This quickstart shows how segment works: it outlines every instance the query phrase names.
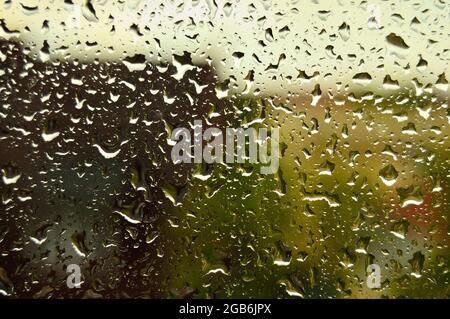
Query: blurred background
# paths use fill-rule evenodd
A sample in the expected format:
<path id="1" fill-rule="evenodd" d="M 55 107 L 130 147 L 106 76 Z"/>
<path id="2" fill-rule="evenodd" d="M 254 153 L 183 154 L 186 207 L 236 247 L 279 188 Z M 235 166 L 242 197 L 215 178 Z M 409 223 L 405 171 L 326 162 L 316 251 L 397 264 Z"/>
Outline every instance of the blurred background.
<path id="1" fill-rule="evenodd" d="M 450 112 L 448 106 L 450 3 L 442 1 L 258 1 L 83 1 L 68 0 L 55 3 L 36 1 L 5 1 L 0 7 L 0 165 L 2 169 L 0 229 L 0 295 L 15 298 L 445 298 L 449 297 Z M 260 175 L 259 164 L 172 164 L 168 139 L 175 127 L 190 127 L 195 119 L 201 119 L 206 127 L 280 127 L 280 168 L 275 175 Z M 80 289 L 69 289 L 65 283 L 69 264 L 80 265 L 83 281 Z M 380 265 L 381 287 L 374 289 L 366 286 L 368 264 Z"/>

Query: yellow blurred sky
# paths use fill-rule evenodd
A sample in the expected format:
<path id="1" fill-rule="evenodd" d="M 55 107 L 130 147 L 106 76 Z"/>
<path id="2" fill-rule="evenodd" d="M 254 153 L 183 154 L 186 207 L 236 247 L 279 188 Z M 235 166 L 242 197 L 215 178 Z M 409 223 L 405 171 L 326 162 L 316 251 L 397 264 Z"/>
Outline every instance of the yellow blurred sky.
<path id="1" fill-rule="evenodd" d="M 229 2 L 220 0 L 172 1 L 151 1 L 143 0 L 119 1 L 97 0 L 91 1 L 94 14 L 85 0 L 73 0 L 73 5 L 58 1 L 24 0 L 1 4 L 0 15 L 9 29 L 20 31 L 15 35 L 32 47 L 32 54 L 37 54 L 42 47 L 44 39 L 48 41 L 51 57 L 55 56 L 85 60 L 118 60 L 137 53 L 144 54 L 151 62 L 172 61 L 172 54 L 192 53 L 195 63 L 211 62 L 215 67 L 221 80 L 232 78 L 239 92 L 259 92 L 266 94 L 310 93 L 319 82 L 323 93 L 329 90 L 345 93 L 370 90 L 378 94 L 395 91 L 383 86 L 383 80 L 387 74 L 401 86 L 411 86 L 415 77 L 422 85 L 435 84 L 440 74 L 445 73 L 446 79 L 450 79 L 449 61 L 450 57 L 450 3 L 445 0 L 415 1 L 337 1 L 301 0 L 291 1 L 244 0 Z M 387 38 L 393 33 L 402 38 L 409 48 L 400 48 L 388 43 Z M 354 74 L 367 72 L 372 76 L 372 81 L 354 81 Z M 308 76 L 318 72 L 318 76 L 307 81 L 298 78 L 299 71 L 304 71 Z M 250 71 L 254 71 L 254 83 L 246 90 L 246 81 Z M 440 85 L 435 93 L 448 95 L 448 88 Z M 0 37 L 12 37 L 0 29 Z M 45 20 L 49 28 L 42 28 Z"/>

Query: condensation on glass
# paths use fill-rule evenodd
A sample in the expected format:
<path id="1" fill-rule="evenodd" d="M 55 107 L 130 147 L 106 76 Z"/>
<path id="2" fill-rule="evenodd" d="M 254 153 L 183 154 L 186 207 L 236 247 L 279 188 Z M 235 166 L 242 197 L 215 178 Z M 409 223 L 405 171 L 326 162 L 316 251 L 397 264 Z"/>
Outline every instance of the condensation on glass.
<path id="1" fill-rule="evenodd" d="M 15 298 L 395 298 L 449 297 L 450 118 L 448 81 L 450 76 L 450 6 L 448 1 L 249 1 L 196 0 L 190 1 L 99 0 L 31 1 L 4 1 L 0 6 L 0 295 Z M 203 129 L 247 127 L 279 129 L 279 168 L 275 174 L 260 174 L 260 163 L 173 163 L 171 133 L 178 127 L 192 128 L 194 120 L 202 120 Z"/>

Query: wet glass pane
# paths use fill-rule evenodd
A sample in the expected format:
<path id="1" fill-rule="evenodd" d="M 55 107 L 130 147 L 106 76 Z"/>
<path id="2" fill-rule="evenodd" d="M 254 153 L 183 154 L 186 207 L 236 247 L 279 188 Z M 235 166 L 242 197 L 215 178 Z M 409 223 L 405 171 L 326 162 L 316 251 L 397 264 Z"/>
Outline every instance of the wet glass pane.
<path id="1" fill-rule="evenodd" d="M 345 1 L 195 0 L 189 1 L 101 0 L 31 1 L 4 1 L 0 6 L 0 296 L 23 298 L 448 298 L 450 247 L 450 112 L 449 108 L 450 10 L 449 1 Z"/>

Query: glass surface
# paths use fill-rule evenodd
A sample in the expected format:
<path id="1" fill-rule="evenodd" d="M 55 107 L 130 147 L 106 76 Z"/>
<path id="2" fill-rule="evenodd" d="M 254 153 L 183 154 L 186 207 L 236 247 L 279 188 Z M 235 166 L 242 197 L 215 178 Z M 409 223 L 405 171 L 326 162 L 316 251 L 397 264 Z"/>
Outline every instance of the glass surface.
<path id="1" fill-rule="evenodd" d="M 450 76 L 450 4 L 447 0 L 413 1 L 272 1 L 268 0 L 116 1 L 97 0 L 35 1 L 4 1 L 0 7 L 0 297 L 29 298 L 448 298 L 450 249 L 450 120 L 448 80 Z M 226 133 L 250 129 L 244 140 L 232 139 L 236 146 L 231 152 L 225 141 Z M 187 149 L 181 149 L 174 133 L 185 131 L 191 141 Z M 219 136 L 222 140 L 213 151 L 216 161 L 208 161 L 208 143 Z M 251 154 L 252 147 L 265 154 Z"/>

